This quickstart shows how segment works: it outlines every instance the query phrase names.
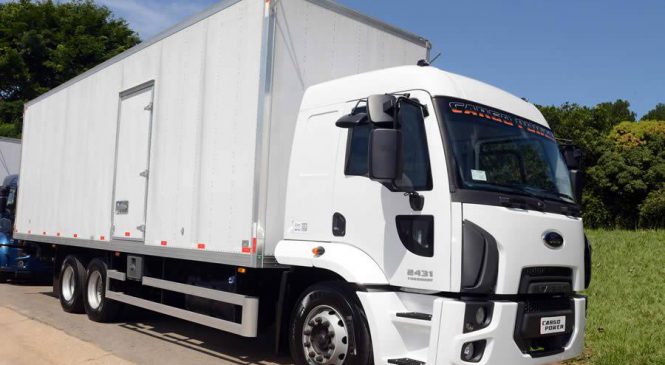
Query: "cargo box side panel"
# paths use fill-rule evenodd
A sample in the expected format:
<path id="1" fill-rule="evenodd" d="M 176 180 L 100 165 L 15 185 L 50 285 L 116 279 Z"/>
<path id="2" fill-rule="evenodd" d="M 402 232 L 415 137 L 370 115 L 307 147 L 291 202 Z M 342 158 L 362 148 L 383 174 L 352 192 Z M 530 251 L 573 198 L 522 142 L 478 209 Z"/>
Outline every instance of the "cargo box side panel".
<path id="1" fill-rule="evenodd" d="M 255 145 L 256 137 L 263 2 L 257 1 L 242 1 L 163 41 L 159 78 L 156 85 L 148 202 L 146 245 L 229 253 L 242 253 L 242 241 L 248 241 L 251 237 Z"/>
<path id="2" fill-rule="evenodd" d="M 18 233 L 74 239 L 90 239 L 98 241 L 109 240 L 111 193 L 112 189 L 116 118 L 117 114 L 117 94 L 122 78 L 121 65 L 113 65 L 104 72 L 93 75 L 28 107 L 24 127 L 24 138 L 16 228 Z"/>
<path id="3" fill-rule="evenodd" d="M 207 27 L 208 20 L 204 20 L 167 38 L 161 42 L 161 51 L 158 77 L 155 84 L 155 93 L 153 111 L 153 124 L 149 171 L 145 245 L 160 245 L 163 240 L 169 248 L 173 247 L 195 249 L 194 239 L 196 235 L 191 226 L 192 215 L 195 210 L 194 203 L 193 186 L 197 167 L 195 159 L 198 133 L 201 123 L 200 109 L 201 89 Z"/>
<path id="4" fill-rule="evenodd" d="M 254 164 L 261 55 L 264 1 L 240 1 L 235 2 L 145 46 L 65 85 L 30 103 L 24 125 L 24 144 L 16 228 L 21 238 L 79 246 L 87 246 L 216 262 L 225 262 L 225 257 L 212 252 L 234 253 L 226 261 L 238 262 L 251 255 L 242 254 L 242 241 L 251 239 L 252 224 Z M 144 242 L 119 242 L 111 239 L 118 116 L 120 97 L 148 82 L 154 91 L 147 193 L 146 234 Z"/>
<path id="5" fill-rule="evenodd" d="M 260 1 L 245 1 L 236 14 L 231 14 L 226 18 L 211 18 L 207 41 L 206 83 L 203 116 L 201 155 L 201 175 L 198 181 L 198 199 L 200 207 L 196 227 L 199 233 L 198 241 L 212 244 L 211 248 L 224 252 L 243 253 L 243 241 L 249 241 L 252 233 L 252 210 L 254 198 L 253 182 L 255 177 L 254 167 L 259 101 L 261 97 L 260 70 L 263 61 L 261 51 L 264 3 Z"/>
<path id="6" fill-rule="evenodd" d="M 309 86 L 342 77 L 383 68 L 405 65 L 415 65 L 419 59 L 427 58 L 429 43 L 418 38 L 345 10 L 339 10 L 337 5 L 324 1 L 285 0 L 277 2 L 274 53 L 274 71 L 271 109 L 267 196 L 265 227 L 266 232 L 265 255 L 272 255 L 274 247 L 284 234 L 284 214 L 288 168 L 296 121 L 302 96 Z"/>

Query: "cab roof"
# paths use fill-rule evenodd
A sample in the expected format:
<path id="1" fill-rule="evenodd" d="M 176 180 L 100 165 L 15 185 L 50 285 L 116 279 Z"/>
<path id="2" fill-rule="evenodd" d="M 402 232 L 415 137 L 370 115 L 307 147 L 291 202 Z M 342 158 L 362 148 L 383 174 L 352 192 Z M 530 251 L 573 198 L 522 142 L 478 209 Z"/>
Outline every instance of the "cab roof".
<path id="1" fill-rule="evenodd" d="M 514 95 L 488 84 L 467 77 L 448 72 L 429 66 L 400 66 L 346 77 L 312 86 L 307 91 L 303 99 L 302 109 L 307 109 L 365 98 L 373 94 L 395 93 L 403 91 L 420 89 L 428 92 L 433 96 L 443 96 L 454 97 L 486 105 L 527 119 L 549 128 L 548 124 L 538 109 L 532 104 Z"/>

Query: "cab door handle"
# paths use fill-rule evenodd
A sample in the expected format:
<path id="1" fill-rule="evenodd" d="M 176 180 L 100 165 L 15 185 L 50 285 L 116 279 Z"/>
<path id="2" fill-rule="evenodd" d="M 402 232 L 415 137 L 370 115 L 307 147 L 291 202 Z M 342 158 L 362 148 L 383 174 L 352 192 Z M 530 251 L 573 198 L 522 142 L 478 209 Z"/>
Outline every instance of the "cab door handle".
<path id="1" fill-rule="evenodd" d="M 346 220 L 344 216 L 340 213 L 336 212 L 333 216 L 332 223 L 332 231 L 333 235 L 337 237 L 341 237 L 345 236 L 346 230 Z"/>

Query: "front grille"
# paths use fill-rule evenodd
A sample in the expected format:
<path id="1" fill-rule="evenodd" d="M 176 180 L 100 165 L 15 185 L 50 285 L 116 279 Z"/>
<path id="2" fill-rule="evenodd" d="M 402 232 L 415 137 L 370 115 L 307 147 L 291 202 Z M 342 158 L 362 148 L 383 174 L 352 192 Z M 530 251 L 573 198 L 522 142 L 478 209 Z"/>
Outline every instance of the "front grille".
<path id="1" fill-rule="evenodd" d="M 571 303 L 570 299 L 566 298 L 553 298 L 546 300 L 528 300 L 523 303 L 523 313 L 531 313 L 540 312 L 557 311 L 566 310 L 571 308 Z"/>
<path id="2" fill-rule="evenodd" d="M 570 268 L 560 267 L 531 267 L 523 269 L 523 275 L 527 275 L 535 277 L 550 276 L 566 276 L 571 275 L 572 271 Z"/>
<path id="3" fill-rule="evenodd" d="M 572 288 L 573 276 L 571 268 L 561 267 L 529 267 L 522 270 L 518 294 L 568 294 L 572 292 Z"/>

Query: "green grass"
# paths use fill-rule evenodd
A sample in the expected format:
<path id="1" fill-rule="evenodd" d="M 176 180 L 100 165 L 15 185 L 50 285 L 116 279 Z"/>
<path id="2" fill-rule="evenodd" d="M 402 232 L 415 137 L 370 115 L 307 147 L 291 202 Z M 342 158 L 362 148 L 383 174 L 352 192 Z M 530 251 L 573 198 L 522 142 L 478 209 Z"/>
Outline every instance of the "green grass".
<path id="1" fill-rule="evenodd" d="M 583 357 L 568 364 L 575 365 L 665 365 L 665 231 L 604 231 L 598 230 L 586 232 L 593 246 L 593 270 L 591 287 L 586 293 L 589 297 L 589 305 L 586 338 L 586 349 Z"/>

